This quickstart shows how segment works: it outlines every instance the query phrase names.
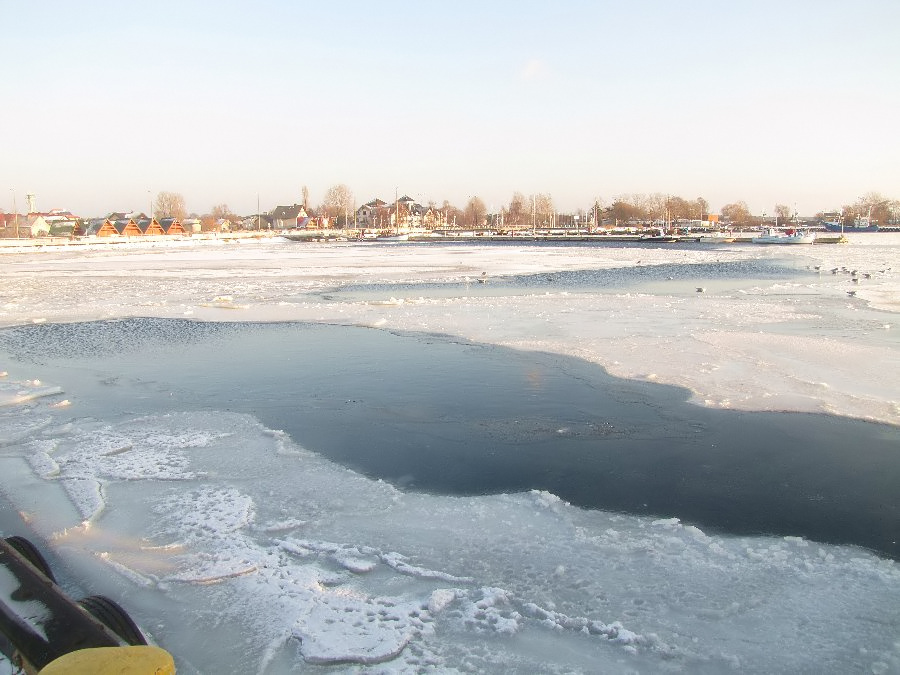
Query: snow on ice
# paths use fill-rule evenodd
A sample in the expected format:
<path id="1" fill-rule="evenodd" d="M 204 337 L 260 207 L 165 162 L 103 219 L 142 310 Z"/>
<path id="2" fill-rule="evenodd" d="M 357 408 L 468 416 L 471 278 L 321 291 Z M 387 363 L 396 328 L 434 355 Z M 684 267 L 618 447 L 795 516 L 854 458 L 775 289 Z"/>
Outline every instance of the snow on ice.
<path id="1" fill-rule="evenodd" d="M 78 570 L 83 590 L 120 598 L 154 640 L 174 653 L 180 672 L 289 672 L 306 664 L 350 672 L 900 672 L 900 570 L 894 562 L 851 547 L 825 546 L 796 537 L 733 537 L 706 533 L 675 518 L 652 518 L 578 509 L 545 492 L 471 497 L 436 496 L 401 491 L 333 464 L 246 415 L 218 411 L 145 415 L 117 421 L 77 418 L 78 397 L 23 374 L 0 378 L 0 489 L 9 505 L 29 512 L 28 527 Z M 815 331 L 819 317 L 832 316 L 824 301 L 800 302 L 797 297 L 832 298 L 845 294 L 843 279 L 830 273 L 795 282 L 736 289 L 704 282 L 705 294 L 648 289 L 452 295 L 417 290 L 414 296 L 357 297 L 315 292 L 362 284 L 463 282 L 467 278 L 596 269 L 777 255 L 773 250 L 743 247 L 688 250 L 509 246 L 379 247 L 346 245 L 301 246 L 278 241 L 111 252 L 103 248 L 3 254 L 5 295 L 0 321 L 6 325 L 134 316 L 193 317 L 199 320 L 299 320 L 451 334 L 476 341 L 573 355 L 604 366 L 615 374 L 690 387 L 696 404 L 750 409 L 824 410 L 897 424 L 900 419 L 896 382 L 885 382 L 882 372 L 898 372 L 897 342 L 884 339 L 900 296 L 888 264 L 898 243 L 888 234 L 845 246 L 785 252 L 806 265 L 872 270 L 873 281 L 852 299 L 886 313 L 880 324 L 854 323 L 855 304 L 839 315 L 847 323 L 824 339 Z M 26 475 L 58 509 L 35 505 Z M 760 336 L 758 326 L 791 324 L 801 327 Z"/>

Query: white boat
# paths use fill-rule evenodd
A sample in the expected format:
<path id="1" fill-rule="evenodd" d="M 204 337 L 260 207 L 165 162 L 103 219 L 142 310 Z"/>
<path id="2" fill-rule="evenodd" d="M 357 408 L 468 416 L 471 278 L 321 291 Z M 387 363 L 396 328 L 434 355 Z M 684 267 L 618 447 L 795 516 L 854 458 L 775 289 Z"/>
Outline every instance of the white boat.
<path id="1" fill-rule="evenodd" d="M 813 244 L 815 240 L 815 233 L 800 229 L 779 230 L 775 228 L 768 228 L 764 233 L 751 239 L 752 243 L 761 244 Z"/>

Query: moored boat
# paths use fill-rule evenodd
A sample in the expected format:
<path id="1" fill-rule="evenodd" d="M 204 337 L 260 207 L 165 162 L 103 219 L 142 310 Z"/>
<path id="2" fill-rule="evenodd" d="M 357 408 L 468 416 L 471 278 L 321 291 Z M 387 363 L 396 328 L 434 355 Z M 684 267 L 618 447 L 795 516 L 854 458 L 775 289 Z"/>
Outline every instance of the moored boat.
<path id="1" fill-rule="evenodd" d="M 815 233 L 800 229 L 795 229 L 781 230 L 774 228 L 767 228 L 762 235 L 751 238 L 752 243 L 761 244 L 813 244 L 815 241 Z"/>
<path id="2" fill-rule="evenodd" d="M 872 208 L 870 207 L 865 217 L 859 216 L 851 223 L 845 223 L 842 210 L 837 219 L 838 220 L 826 221 L 823 224 L 825 229 L 830 232 L 877 232 L 879 229 L 879 225 L 871 221 L 871 214 Z"/>
<path id="3" fill-rule="evenodd" d="M 671 243 L 679 241 L 679 237 L 674 235 L 660 234 L 658 235 L 641 235 L 638 241 L 645 242 L 652 242 Z"/>

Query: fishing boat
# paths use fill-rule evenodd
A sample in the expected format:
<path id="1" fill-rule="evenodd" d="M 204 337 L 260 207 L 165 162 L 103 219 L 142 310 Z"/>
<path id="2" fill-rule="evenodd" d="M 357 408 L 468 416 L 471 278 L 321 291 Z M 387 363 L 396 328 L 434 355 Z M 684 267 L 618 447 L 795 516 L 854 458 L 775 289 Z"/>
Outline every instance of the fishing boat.
<path id="1" fill-rule="evenodd" d="M 879 226 L 871 221 L 871 213 L 872 209 L 870 206 L 866 217 L 858 216 L 853 223 L 844 224 L 843 212 L 841 212 L 836 221 L 827 221 L 823 223 L 826 230 L 830 232 L 839 232 L 843 234 L 845 232 L 878 232 Z"/>
<path id="2" fill-rule="evenodd" d="M 698 239 L 699 242 L 716 244 L 721 243 L 733 243 L 736 241 L 736 237 L 732 233 L 724 231 L 714 231 L 709 233 L 701 235 Z"/>
<path id="3" fill-rule="evenodd" d="M 675 235 L 671 235 L 661 232 L 658 234 L 645 234 L 640 236 L 639 241 L 643 242 L 672 243 L 679 241 L 679 237 Z"/>
<path id="4" fill-rule="evenodd" d="M 781 230 L 774 228 L 768 228 L 760 235 L 751 239 L 752 243 L 759 244 L 813 244 L 815 241 L 815 233 L 800 229 L 793 229 Z"/>
<path id="5" fill-rule="evenodd" d="M 660 227 L 650 231 L 649 233 L 645 233 L 640 236 L 639 241 L 644 242 L 671 243 L 679 241 L 679 237 L 672 232 L 668 209 L 666 208 L 665 223 L 664 227 Z"/>

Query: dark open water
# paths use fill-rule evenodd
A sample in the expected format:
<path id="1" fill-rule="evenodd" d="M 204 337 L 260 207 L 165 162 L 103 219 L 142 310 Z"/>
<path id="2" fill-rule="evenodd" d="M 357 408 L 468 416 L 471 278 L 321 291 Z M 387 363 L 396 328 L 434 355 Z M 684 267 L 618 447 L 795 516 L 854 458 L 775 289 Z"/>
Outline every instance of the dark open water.
<path id="1" fill-rule="evenodd" d="M 190 409 L 250 412 L 271 428 L 285 430 L 300 444 L 359 471 L 408 489 L 451 494 L 477 494 L 543 489 L 582 507 L 679 518 L 709 531 L 803 536 L 818 541 L 862 546 L 900 559 L 900 428 L 814 414 L 754 413 L 705 409 L 687 403 L 688 392 L 673 387 L 616 379 L 595 365 L 559 355 L 528 353 L 455 341 L 441 336 L 393 334 L 372 329 L 298 324 L 199 323 L 180 320 L 134 319 L 117 321 L 0 329 L 0 362 L 12 377 L 35 377 L 63 387 L 74 404 L 68 414 L 114 421 L 149 412 Z"/>

